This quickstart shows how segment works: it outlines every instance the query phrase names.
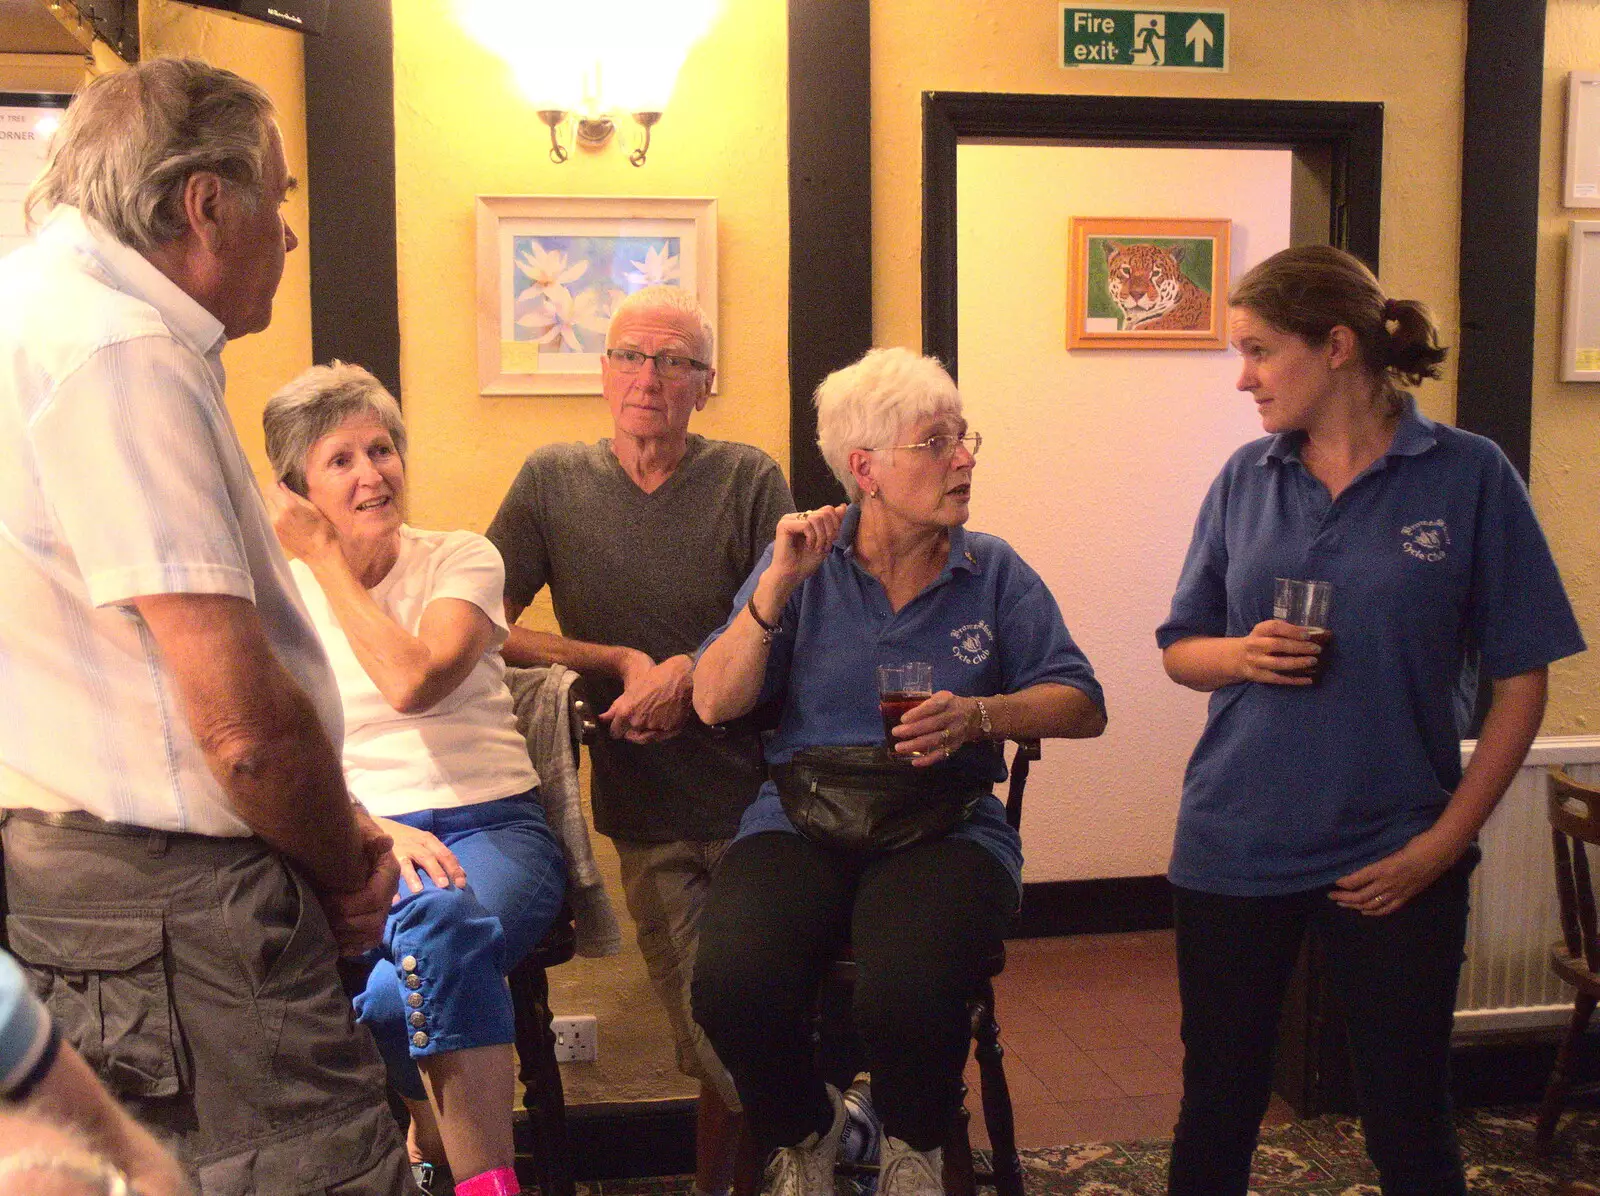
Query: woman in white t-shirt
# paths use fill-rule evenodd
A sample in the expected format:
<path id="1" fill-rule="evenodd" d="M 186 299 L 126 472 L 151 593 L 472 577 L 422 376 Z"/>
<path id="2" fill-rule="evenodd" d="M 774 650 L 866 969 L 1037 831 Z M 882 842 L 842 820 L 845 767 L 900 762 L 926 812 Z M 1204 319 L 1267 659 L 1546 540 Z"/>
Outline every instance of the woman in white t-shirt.
<path id="1" fill-rule="evenodd" d="M 422 532 L 403 523 L 405 433 L 397 403 L 367 370 L 337 362 L 308 370 L 273 396 L 264 412 L 267 450 L 280 485 L 269 495 L 278 534 L 339 682 L 345 721 L 343 761 L 348 788 L 392 837 L 402 876 L 382 947 L 371 955 L 368 981 L 354 1002 L 358 1019 L 369 1026 L 413 1115 L 413 1160 L 445 1152 L 460 1196 L 498 1196 L 519 1191 L 512 1166 L 513 1016 L 504 976 L 543 936 L 560 907 L 566 882 L 561 848 L 547 827 L 524 742 L 517 731 L 498 649 L 508 635 L 503 606 L 503 562 L 487 539 L 469 532 Z"/>

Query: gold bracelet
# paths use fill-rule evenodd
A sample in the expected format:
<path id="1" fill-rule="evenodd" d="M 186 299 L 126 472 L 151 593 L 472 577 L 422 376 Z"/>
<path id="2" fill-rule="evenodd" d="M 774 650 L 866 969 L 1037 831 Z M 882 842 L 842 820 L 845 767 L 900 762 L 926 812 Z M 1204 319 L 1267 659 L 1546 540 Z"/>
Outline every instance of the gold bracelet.
<path id="1" fill-rule="evenodd" d="M 993 728 L 986 704 L 982 698 L 974 698 L 979 716 L 981 736 L 985 739 L 990 739 L 994 737 Z"/>

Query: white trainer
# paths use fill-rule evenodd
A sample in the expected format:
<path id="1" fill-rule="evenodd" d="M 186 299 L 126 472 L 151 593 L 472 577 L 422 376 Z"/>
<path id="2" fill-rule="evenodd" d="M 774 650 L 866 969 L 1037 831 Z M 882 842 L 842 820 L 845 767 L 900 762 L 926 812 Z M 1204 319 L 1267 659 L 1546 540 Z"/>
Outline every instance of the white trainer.
<path id="1" fill-rule="evenodd" d="M 942 1147 L 936 1147 L 928 1151 L 916 1151 L 904 1141 L 886 1134 L 883 1139 L 877 1196 L 943 1196 L 942 1169 Z"/>
<path id="2" fill-rule="evenodd" d="M 840 1139 L 845 1125 L 845 1111 L 840 1092 L 830 1084 L 826 1089 L 833 1111 L 833 1120 L 827 1132 L 820 1137 L 814 1132 L 796 1146 L 777 1149 L 768 1167 L 763 1191 L 769 1196 L 835 1196 L 834 1168 L 838 1157 Z"/>

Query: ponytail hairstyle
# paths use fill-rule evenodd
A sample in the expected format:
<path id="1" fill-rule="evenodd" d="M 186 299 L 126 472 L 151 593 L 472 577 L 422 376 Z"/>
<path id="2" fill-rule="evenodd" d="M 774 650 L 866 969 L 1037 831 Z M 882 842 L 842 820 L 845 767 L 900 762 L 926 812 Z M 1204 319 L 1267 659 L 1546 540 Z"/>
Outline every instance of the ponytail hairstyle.
<path id="1" fill-rule="evenodd" d="M 1447 350 L 1439 344 L 1438 330 L 1427 307 L 1418 301 L 1386 298 L 1372 272 L 1353 255 L 1328 245 L 1305 245 L 1280 251 L 1248 271 L 1230 294 L 1229 305 L 1245 308 L 1276 328 L 1295 335 L 1316 347 L 1325 344 L 1334 326 L 1348 327 L 1354 334 L 1361 365 L 1368 374 L 1382 382 L 1391 407 L 1398 409 L 1400 385 L 1415 386 L 1426 378 L 1438 378 Z"/>

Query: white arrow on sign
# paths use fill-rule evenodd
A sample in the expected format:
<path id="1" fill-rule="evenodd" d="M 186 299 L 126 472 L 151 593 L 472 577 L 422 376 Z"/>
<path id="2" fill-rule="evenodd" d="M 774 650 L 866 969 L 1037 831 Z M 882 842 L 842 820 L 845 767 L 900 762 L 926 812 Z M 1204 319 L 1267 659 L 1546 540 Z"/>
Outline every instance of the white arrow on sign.
<path id="1" fill-rule="evenodd" d="M 1191 26 L 1185 38 L 1185 42 L 1191 50 L 1196 64 L 1202 63 L 1213 41 L 1213 35 L 1205 21 L 1196 20 Z"/>

